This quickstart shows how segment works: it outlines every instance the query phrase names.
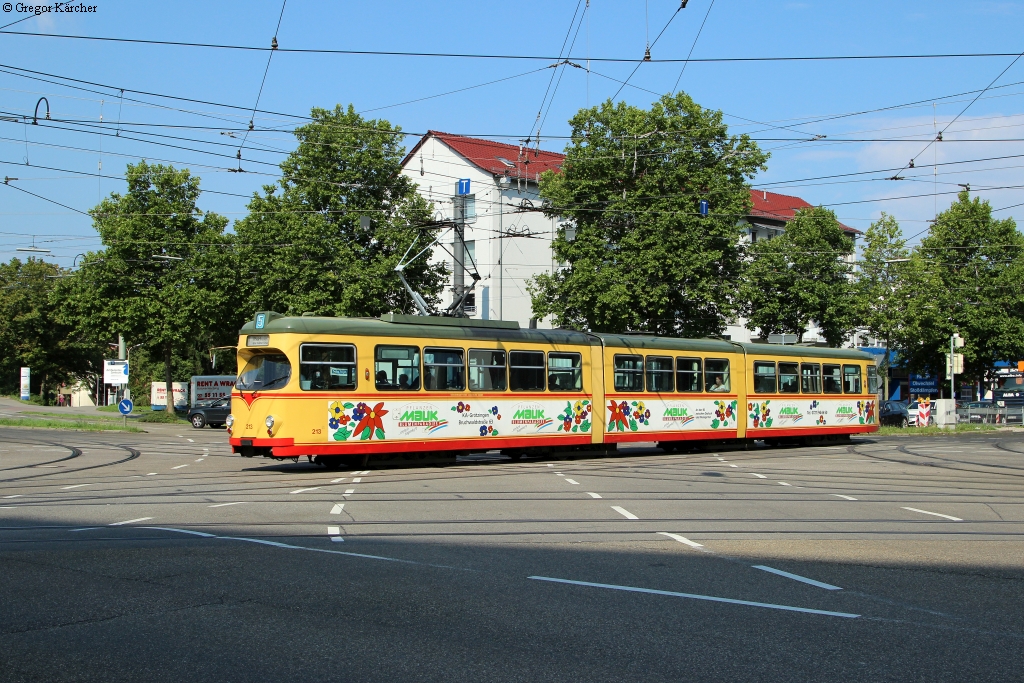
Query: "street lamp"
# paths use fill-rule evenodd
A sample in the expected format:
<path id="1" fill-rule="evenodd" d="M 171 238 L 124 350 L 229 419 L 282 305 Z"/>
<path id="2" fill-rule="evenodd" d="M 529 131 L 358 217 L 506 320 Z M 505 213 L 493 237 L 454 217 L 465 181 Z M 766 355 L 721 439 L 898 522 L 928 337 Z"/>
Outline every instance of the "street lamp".
<path id="1" fill-rule="evenodd" d="M 152 256 L 153 259 L 167 261 L 181 261 L 185 259 L 183 257 L 179 257 L 167 255 L 158 255 L 156 254 Z"/>

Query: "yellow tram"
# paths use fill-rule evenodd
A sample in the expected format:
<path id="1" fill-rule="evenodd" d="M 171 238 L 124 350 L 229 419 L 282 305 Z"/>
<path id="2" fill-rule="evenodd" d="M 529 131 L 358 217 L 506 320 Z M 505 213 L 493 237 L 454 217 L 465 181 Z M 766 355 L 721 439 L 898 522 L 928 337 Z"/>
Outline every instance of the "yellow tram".
<path id="1" fill-rule="evenodd" d="M 715 442 L 762 439 L 769 443 L 797 439 L 824 442 L 846 439 L 852 434 L 877 431 L 877 375 L 872 357 L 856 350 L 737 343 L 722 340 L 586 333 L 567 330 L 523 330 L 517 323 L 389 314 L 379 318 L 286 317 L 272 312 L 261 312 L 239 332 L 238 373 L 227 424 L 234 453 L 291 459 L 302 455 L 333 469 L 349 459 L 364 463 L 372 454 L 456 453 L 498 449 L 512 457 L 553 451 L 610 449 L 624 442 L 655 442 L 668 451 L 695 441 Z"/>

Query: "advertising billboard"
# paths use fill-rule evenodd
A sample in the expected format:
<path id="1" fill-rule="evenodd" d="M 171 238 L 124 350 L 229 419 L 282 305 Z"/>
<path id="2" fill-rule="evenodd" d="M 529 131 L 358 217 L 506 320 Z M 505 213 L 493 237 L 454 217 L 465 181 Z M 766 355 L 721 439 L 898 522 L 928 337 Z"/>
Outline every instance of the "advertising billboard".
<path id="1" fill-rule="evenodd" d="M 210 401 L 230 396 L 236 380 L 235 375 L 223 375 L 219 376 L 191 376 L 191 406 L 194 407 L 200 402 Z"/>
<path id="2" fill-rule="evenodd" d="M 182 382 L 174 382 L 172 385 L 174 404 L 175 409 L 186 409 L 189 407 L 188 400 L 188 392 L 189 388 L 188 383 Z M 153 382 L 151 385 L 151 406 L 155 409 L 165 409 L 167 404 L 166 389 L 166 384 L 163 382 Z"/>

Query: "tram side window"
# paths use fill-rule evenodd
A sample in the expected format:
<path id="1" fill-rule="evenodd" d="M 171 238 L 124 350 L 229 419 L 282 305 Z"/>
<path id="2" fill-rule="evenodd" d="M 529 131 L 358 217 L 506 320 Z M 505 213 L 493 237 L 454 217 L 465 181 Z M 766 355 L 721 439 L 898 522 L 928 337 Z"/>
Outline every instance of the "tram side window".
<path id="1" fill-rule="evenodd" d="M 506 374 L 506 355 L 504 351 L 484 350 L 475 350 L 471 349 L 468 353 L 469 365 L 469 387 L 471 391 L 505 391 L 507 387 Z"/>
<path id="2" fill-rule="evenodd" d="M 707 359 L 705 362 L 705 373 L 706 391 L 711 392 L 730 392 L 729 360 L 723 359 Z"/>
<path id="3" fill-rule="evenodd" d="M 805 363 L 801 365 L 802 379 L 802 393 L 821 393 L 821 377 L 819 364 L 813 364 Z"/>
<path id="4" fill-rule="evenodd" d="M 673 370 L 673 361 L 672 357 L 647 356 L 645 361 L 646 365 L 646 387 L 648 392 L 655 392 L 660 393 L 674 391 Z"/>
<path id="5" fill-rule="evenodd" d="M 797 363 L 788 363 L 778 362 L 779 382 L 779 393 L 799 393 L 800 388 L 799 383 L 798 367 Z"/>
<path id="6" fill-rule="evenodd" d="M 823 364 L 823 392 L 827 394 L 837 394 L 842 393 L 842 382 L 841 365 Z"/>
<path id="7" fill-rule="evenodd" d="M 760 361 L 754 363 L 754 389 L 755 393 L 776 393 L 777 389 L 776 376 L 776 367 L 774 362 L 766 362 Z"/>
<path id="8" fill-rule="evenodd" d="M 241 391 L 263 391 L 284 388 L 290 380 L 291 366 L 287 357 L 280 353 L 266 353 L 252 356 L 238 376 L 235 387 Z"/>
<path id="9" fill-rule="evenodd" d="M 423 351 L 424 369 L 424 388 L 428 391 L 461 391 L 465 390 L 464 350 L 460 349 L 426 347 Z"/>
<path id="10" fill-rule="evenodd" d="M 643 392 L 643 357 L 638 355 L 614 355 L 613 360 L 613 383 L 615 391 L 630 392 Z"/>
<path id="11" fill-rule="evenodd" d="M 300 388 L 305 391 L 318 391 L 355 390 L 357 385 L 356 350 L 353 345 L 331 344 L 301 344 L 300 349 Z"/>
<path id="12" fill-rule="evenodd" d="M 509 384 L 512 391 L 544 391 L 545 385 L 544 374 L 545 366 L 544 353 L 539 351 L 510 351 L 509 356 Z"/>
<path id="13" fill-rule="evenodd" d="M 843 387 L 845 393 L 854 394 L 861 394 L 861 367 L 858 365 L 843 365 Z"/>
<path id="14" fill-rule="evenodd" d="M 867 376 L 868 392 L 872 394 L 878 394 L 880 383 L 877 367 L 872 363 L 867 366 Z"/>
<path id="15" fill-rule="evenodd" d="M 560 353 L 550 352 L 548 356 L 548 390 L 553 391 L 582 391 L 582 375 L 581 354 L 575 353 Z"/>
<path id="16" fill-rule="evenodd" d="M 677 358 L 677 375 L 676 379 L 678 392 L 702 392 L 702 373 L 701 369 L 702 363 L 701 359 L 697 358 Z"/>
<path id="17" fill-rule="evenodd" d="M 386 346 L 382 345 L 375 348 L 375 384 L 378 391 L 411 391 L 420 389 L 420 351 L 418 347 L 412 346 Z"/>

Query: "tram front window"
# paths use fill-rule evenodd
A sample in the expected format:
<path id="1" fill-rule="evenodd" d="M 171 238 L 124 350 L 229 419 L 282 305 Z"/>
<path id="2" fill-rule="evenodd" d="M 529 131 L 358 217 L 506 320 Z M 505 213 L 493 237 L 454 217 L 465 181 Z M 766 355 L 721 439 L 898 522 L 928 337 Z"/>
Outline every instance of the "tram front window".
<path id="1" fill-rule="evenodd" d="M 279 389 L 284 387 L 289 383 L 291 372 L 291 365 L 285 354 L 275 353 L 255 355 L 249 360 L 237 379 L 235 387 L 241 391 L 263 391 L 271 389 Z"/>

